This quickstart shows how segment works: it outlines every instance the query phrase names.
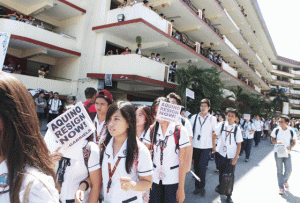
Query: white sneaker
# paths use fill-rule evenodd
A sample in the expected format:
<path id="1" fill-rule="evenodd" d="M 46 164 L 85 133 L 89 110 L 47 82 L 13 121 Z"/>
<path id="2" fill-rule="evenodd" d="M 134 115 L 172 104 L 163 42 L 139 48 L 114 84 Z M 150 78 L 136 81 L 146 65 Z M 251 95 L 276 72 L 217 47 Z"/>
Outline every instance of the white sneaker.
<path id="1" fill-rule="evenodd" d="M 279 192 L 280 195 L 283 195 L 285 193 L 284 189 L 280 189 Z"/>

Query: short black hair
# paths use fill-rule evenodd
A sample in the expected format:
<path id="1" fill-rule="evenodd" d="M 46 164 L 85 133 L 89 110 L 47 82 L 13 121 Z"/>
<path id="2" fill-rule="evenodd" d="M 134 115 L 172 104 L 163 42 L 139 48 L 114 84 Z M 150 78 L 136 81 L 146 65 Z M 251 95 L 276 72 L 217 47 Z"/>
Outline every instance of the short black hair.
<path id="1" fill-rule="evenodd" d="M 87 89 L 86 87 L 85 94 L 86 99 L 90 99 L 93 98 L 94 94 L 95 96 L 97 92 L 96 89 L 92 87 L 88 87 Z"/>
<path id="2" fill-rule="evenodd" d="M 162 60 L 164 59 L 166 58 L 162 58 Z"/>
<path id="3" fill-rule="evenodd" d="M 279 117 L 285 120 L 285 122 L 289 122 L 290 120 L 290 118 L 289 117 L 285 115 L 282 115 Z"/>
<path id="4" fill-rule="evenodd" d="M 208 106 L 209 108 L 211 105 L 211 103 L 209 99 L 202 99 L 201 101 L 201 105 L 202 103 L 206 103 Z"/>
<path id="5" fill-rule="evenodd" d="M 171 22 L 174 22 L 174 20 L 171 20 Z"/>
<path id="6" fill-rule="evenodd" d="M 59 93 L 57 92 L 55 92 L 53 93 L 59 95 Z"/>
<path id="7" fill-rule="evenodd" d="M 155 53 L 151 53 L 151 55 L 155 55 Z"/>
<path id="8" fill-rule="evenodd" d="M 176 100 L 177 104 L 178 105 L 182 105 L 183 102 L 182 101 L 181 97 L 177 94 L 173 92 L 169 94 L 168 94 L 166 98 L 167 98 L 167 99 L 169 103 L 170 98 L 172 98 Z"/>
<path id="9" fill-rule="evenodd" d="M 155 116 L 155 108 L 158 104 L 159 105 L 160 102 L 167 102 L 167 98 L 163 97 L 158 97 L 158 99 L 157 97 L 153 103 L 152 102 L 151 110 L 154 116 Z"/>
<path id="10" fill-rule="evenodd" d="M 237 118 L 239 115 L 238 110 L 230 107 L 226 109 L 226 113 L 228 114 L 229 113 L 234 113 L 236 116 Z"/>
<path id="11" fill-rule="evenodd" d="M 157 52 L 156 56 L 160 56 L 159 52 L 158 54 Z"/>

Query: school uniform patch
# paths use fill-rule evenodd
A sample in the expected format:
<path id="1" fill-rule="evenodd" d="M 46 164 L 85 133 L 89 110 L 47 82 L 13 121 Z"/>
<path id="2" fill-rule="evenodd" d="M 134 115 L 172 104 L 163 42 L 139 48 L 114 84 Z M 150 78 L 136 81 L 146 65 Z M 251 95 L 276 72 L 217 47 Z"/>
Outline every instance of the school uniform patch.
<path id="1" fill-rule="evenodd" d="M 4 188 L 8 186 L 9 185 L 8 178 L 8 174 L 6 173 L 2 174 L 0 176 L 0 187 Z"/>

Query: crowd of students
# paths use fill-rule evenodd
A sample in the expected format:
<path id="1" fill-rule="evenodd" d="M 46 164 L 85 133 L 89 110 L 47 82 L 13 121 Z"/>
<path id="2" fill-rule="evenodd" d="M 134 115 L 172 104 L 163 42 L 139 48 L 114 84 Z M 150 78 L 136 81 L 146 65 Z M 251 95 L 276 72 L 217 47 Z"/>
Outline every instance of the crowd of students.
<path id="1" fill-rule="evenodd" d="M 228 108 L 225 114 L 210 115 L 211 104 L 208 99 L 201 99 L 200 112 L 187 118 L 182 114 L 177 122 L 170 122 L 156 118 L 160 102 L 167 102 L 182 106 L 182 100 L 177 94 L 171 93 L 166 97 L 160 97 L 155 100 L 151 107 L 145 106 L 136 107 L 129 102 L 125 101 L 114 102 L 112 93 L 104 89 L 98 92 L 93 88 L 86 88 L 85 93 L 87 101 L 83 103 L 95 126 L 96 130 L 82 144 L 82 150 L 76 159 L 65 157 L 59 153 L 60 148 L 49 153 L 50 146 L 54 143 L 44 142 L 41 135 L 34 103 L 32 97 L 22 83 L 10 74 L 0 72 L 0 131 L 1 141 L 0 167 L 3 191 L 0 195 L 1 202 L 53 202 L 57 203 L 90 202 L 111 202 L 185 202 L 185 192 L 184 188 L 186 175 L 191 169 L 192 164 L 195 172 L 195 188 L 194 193 L 205 197 L 206 174 L 207 166 L 212 154 L 215 154 L 216 166 L 219 173 L 219 183 L 215 189 L 219 194 L 227 196 L 227 202 L 232 202 L 233 181 L 227 186 L 224 181 L 224 177 L 234 176 L 235 167 L 242 148 L 246 153 L 245 162 L 249 161 L 253 138 L 257 147 L 262 134 L 268 137 L 266 133 L 273 129 L 271 142 L 275 144 L 275 157 L 278 173 L 278 183 L 280 190 L 280 194 L 284 194 L 285 190 L 289 189 L 288 180 L 291 173 L 291 156 L 282 157 L 277 150 L 283 145 L 289 152 L 295 145 L 296 134 L 294 128 L 289 126 L 289 119 L 286 115 L 277 119 L 261 121 L 258 115 L 252 121 L 248 118 L 239 118 L 239 114 L 236 109 Z M 57 94 L 53 101 L 49 102 L 52 113 L 57 111 L 52 107 Z M 290 124 L 298 128 L 300 123 L 296 123 L 292 120 Z M 48 131 L 44 140 L 54 135 Z M 36 101 L 37 107 L 41 107 L 42 102 Z M 283 165 L 286 169 L 283 175 Z"/>
<path id="2" fill-rule="evenodd" d="M 27 17 L 22 14 L 17 14 L 17 12 L 15 11 L 12 13 L 7 15 L 7 16 L 9 19 L 19 21 L 27 24 L 36 26 L 36 27 L 44 29 L 45 28 L 44 26 L 44 22 L 41 21 L 40 24 L 36 24 L 34 23 L 35 19 L 31 16 L 27 16 Z"/>

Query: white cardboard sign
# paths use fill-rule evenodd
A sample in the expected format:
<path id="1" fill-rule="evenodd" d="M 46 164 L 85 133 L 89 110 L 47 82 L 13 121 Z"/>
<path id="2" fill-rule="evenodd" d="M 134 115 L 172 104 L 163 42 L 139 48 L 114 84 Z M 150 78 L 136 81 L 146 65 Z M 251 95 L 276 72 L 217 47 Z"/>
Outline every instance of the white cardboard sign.
<path id="1" fill-rule="evenodd" d="M 245 120 L 249 119 L 250 120 L 251 119 L 251 115 L 249 114 L 244 114 L 243 116 Z"/>
<path id="2" fill-rule="evenodd" d="M 191 89 L 186 88 L 186 97 L 188 97 L 192 99 L 195 99 L 195 96 L 194 91 L 190 90 Z"/>
<path id="3" fill-rule="evenodd" d="M 163 120 L 170 122 L 177 122 L 179 119 L 180 118 L 181 106 L 173 104 L 166 102 L 160 102 L 158 109 L 157 116 L 156 114 L 156 119 Z"/>
<path id="4" fill-rule="evenodd" d="M 92 133 L 95 131 L 95 127 L 81 101 L 71 109 L 67 111 L 52 121 L 47 125 L 48 129 L 47 135 L 51 138 L 45 136 L 45 142 L 49 141 L 53 145 L 54 151 L 58 146 L 62 146 L 62 150 L 59 151 L 66 157 L 64 153 L 78 151 L 73 149 L 82 148 L 83 141 Z M 53 151 L 49 147 L 49 143 L 47 145 L 50 151 Z"/>

